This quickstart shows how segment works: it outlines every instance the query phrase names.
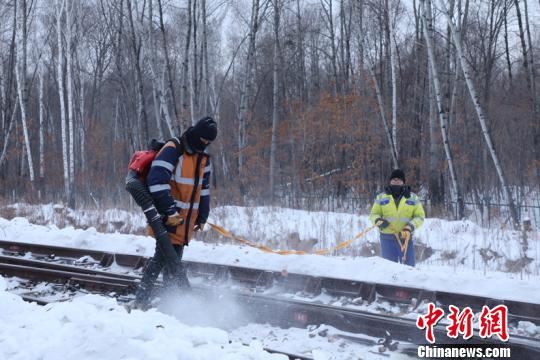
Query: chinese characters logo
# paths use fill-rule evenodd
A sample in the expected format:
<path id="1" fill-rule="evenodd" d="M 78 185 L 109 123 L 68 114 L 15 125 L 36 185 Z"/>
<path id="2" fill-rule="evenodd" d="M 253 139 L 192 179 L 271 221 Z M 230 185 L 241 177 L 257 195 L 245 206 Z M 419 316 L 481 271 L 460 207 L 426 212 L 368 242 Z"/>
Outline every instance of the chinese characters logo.
<path id="1" fill-rule="evenodd" d="M 479 315 L 478 320 L 479 336 L 483 338 L 488 338 L 497 335 L 501 341 L 508 341 L 509 337 L 508 332 L 507 314 L 508 310 L 506 305 L 499 305 L 491 309 L 487 306 L 483 306 L 482 311 Z M 470 307 L 466 307 L 461 311 L 455 305 L 449 305 L 450 312 L 447 317 L 450 323 L 446 328 L 447 336 L 451 338 L 456 338 L 461 334 L 464 340 L 473 337 L 473 327 L 474 313 Z M 425 329 L 425 336 L 427 341 L 432 344 L 435 342 L 434 328 L 437 324 L 444 316 L 445 312 L 442 308 L 436 307 L 433 303 L 429 303 L 427 314 L 418 317 L 416 323 L 417 327 L 422 330 Z"/>

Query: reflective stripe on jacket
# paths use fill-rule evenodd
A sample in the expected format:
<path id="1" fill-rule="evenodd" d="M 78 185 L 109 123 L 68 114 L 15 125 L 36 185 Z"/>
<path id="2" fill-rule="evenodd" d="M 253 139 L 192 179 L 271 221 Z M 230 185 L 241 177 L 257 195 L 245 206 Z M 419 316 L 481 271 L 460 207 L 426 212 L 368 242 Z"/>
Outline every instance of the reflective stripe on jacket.
<path id="1" fill-rule="evenodd" d="M 380 194 L 376 197 L 370 213 L 370 220 L 374 225 L 377 218 L 382 218 L 387 220 L 390 224 L 387 228 L 379 230 L 383 233 L 389 234 L 394 233 L 398 233 L 402 230 L 404 226 L 408 224 L 412 225 L 417 230 L 423 223 L 425 216 L 424 210 L 416 194 L 411 193 L 409 197 L 402 196 L 397 207 L 392 195 L 385 192 Z"/>
<path id="2" fill-rule="evenodd" d="M 172 243 L 180 245 L 189 243 L 198 218 L 200 222 L 205 222 L 209 212 L 209 197 L 210 163 L 208 154 L 188 154 L 185 150 L 179 158 L 172 142 L 168 142 L 156 156 L 147 179 L 149 189 L 160 212 L 167 214 L 178 212 L 184 220 L 184 224 L 174 227 L 167 227 Z"/>

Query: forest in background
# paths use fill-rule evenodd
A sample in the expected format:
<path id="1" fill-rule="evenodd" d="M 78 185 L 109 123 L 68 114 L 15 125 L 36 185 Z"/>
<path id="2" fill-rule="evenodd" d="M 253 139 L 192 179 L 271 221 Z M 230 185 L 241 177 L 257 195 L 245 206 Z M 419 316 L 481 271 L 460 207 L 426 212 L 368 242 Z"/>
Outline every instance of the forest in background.
<path id="1" fill-rule="evenodd" d="M 132 151 L 145 148 L 151 138 L 167 139 L 182 132 L 202 115 L 212 115 L 219 124 L 219 137 L 209 149 L 213 157 L 213 204 L 272 204 L 299 208 L 366 211 L 376 192 L 383 187 L 393 166 L 405 169 L 408 183 L 424 200 L 432 217 L 463 218 L 471 207 L 516 223 L 540 208 L 540 99 L 538 85 L 540 38 L 540 1 L 532 0 L 211 0 L 54 0 L 0 0 L 0 195 L 5 201 L 64 202 L 75 208 L 86 206 L 109 207 L 131 205 L 123 182 Z"/>

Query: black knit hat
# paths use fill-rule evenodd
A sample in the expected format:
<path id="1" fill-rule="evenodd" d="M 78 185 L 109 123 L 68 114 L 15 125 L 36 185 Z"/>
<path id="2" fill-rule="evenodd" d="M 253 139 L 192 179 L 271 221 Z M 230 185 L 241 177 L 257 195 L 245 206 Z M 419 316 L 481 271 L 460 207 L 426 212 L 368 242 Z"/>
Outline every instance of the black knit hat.
<path id="1" fill-rule="evenodd" d="M 389 178 L 389 180 L 391 180 L 395 178 L 401 179 L 403 182 L 404 184 L 405 182 L 405 173 L 400 169 L 394 169 L 391 174 Z"/>
<path id="2" fill-rule="evenodd" d="M 198 136 L 210 141 L 214 141 L 217 136 L 217 125 L 212 117 L 207 116 L 200 119 L 194 126 L 192 131 L 195 136 Z"/>

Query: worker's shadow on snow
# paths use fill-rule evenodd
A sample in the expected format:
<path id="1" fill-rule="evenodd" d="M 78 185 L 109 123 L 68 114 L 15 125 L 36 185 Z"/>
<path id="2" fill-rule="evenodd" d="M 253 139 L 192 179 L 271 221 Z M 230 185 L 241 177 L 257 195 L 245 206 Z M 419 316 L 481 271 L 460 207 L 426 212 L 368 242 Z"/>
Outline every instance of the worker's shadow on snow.
<path id="1" fill-rule="evenodd" d="M 171 290 L 161 293 L 158 310 L 175 317 L 183 323 L 195 326 L 203 326 L 216 327 L 224 329 L 231 329 L 251 323 L 251 317 L 235 300 L 234 296 L 225 294 L 222 292 L 201 292 L 196 290 L 188 292 L 181 292 L 177 290 Z"/>

